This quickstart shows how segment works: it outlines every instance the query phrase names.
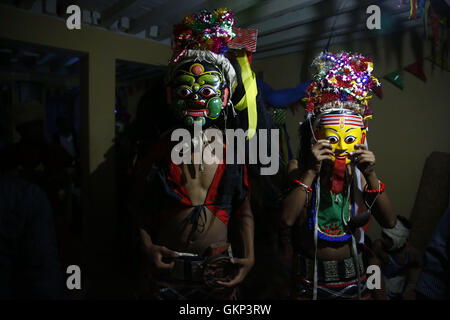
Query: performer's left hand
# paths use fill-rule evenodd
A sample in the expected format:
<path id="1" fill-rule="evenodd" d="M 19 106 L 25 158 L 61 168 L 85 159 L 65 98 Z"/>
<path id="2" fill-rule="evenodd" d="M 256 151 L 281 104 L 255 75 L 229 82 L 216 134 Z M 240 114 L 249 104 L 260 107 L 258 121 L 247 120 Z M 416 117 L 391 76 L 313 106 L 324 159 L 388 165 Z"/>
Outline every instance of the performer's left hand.
<path id="1" fill-rule="evenodd" d="M 351 159 L 353 160 L 356 166 L 363 174 L 365 178 L 375 175 L 375 164 L 376 160 L 373 152 L 367 149 L 367 146 L 360 144 L 355 144 L 355 151 L 352 151 L 350 154 Z"/>
<path id="2" fill-rule="evenodd" d="M 254 263 L 253 259 L 247 258 L 241 258 L 243 259 L 236 258 L 232 258 L 231 261 L 234 265 L 235 264 L 239 265 L 239 270 L 237 274 L 234 279 L 230 280 L 229 282 L 217 281 L 217 283 L 225 287 L 233 287 L 237 285 L 243 281 L 248 273 L 251 269 L 253 267 Z"/>

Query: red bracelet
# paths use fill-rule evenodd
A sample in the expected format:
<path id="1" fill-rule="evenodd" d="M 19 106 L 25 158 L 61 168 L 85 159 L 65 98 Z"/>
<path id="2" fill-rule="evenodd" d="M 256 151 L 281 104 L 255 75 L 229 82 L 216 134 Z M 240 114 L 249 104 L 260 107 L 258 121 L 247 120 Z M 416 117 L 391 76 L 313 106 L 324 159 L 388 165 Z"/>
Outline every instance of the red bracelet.
<path id="1" fill-rule="evenodd" d="M 364 192 L 371 193 L 379 193 L 384 192 L 385 188 L 385 184 L 383 182 L 379 180 L 380 186 L 382 186 L 378 189 L 367 189 L 367 184 L 366 186 Z"/>
<path id="2" fill-rule="evenodd" d="M 307 192 L 312 192 L 312 188 L 308 186 L 299 180 L 296 180 L 295 178 L 294 182 L 298 184 L 298 185 L 303 187 Z"/>

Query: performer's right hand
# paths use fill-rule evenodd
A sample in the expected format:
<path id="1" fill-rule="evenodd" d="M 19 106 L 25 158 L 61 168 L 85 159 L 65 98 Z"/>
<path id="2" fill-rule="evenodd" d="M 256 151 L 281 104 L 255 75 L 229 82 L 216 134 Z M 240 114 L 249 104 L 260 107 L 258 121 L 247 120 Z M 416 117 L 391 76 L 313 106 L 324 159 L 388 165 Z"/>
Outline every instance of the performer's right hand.
<path id="1" fill-rule="evenodd" d="M 167 263 L 163 261 L 170 261 L 170 258 L 174 258 L 178 257 L 178 254 L 164 246 L 154 245 L 152 244 L 151 246 L 146 248 L 147 257 L 154 268 L 162 270 L 166 269 L 172 269 L 174 265 L 174 261 Z"/>
<path id="2" fill-rule="evenodd" d="M 320 172 L 321 166 L 323 160 L 329 160 L 331 155 L 333 154 L 332 149 L 331 143 L 327 140 L 326 139 L 323 139 L 319 140 L 312 146 L 311 153 L 310 169 L 312 169 L 316 175 Z"/>

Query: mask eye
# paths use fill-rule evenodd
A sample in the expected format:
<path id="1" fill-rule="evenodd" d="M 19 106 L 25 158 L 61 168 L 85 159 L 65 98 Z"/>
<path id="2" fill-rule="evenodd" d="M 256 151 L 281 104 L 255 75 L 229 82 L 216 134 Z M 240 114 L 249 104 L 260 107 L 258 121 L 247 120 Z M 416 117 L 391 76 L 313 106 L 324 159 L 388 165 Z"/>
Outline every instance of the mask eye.
<path id="1" fill-rule="evenodd" d="M 338 142 L 339 140 L 339 138 L 335 136 L 329 136 L 328 139 L 331 144 L 334 144 Z"/>
<path id="2" fill-rule="evenodd" d="M 347 136 L 344 140 L 347 144 L 351 144 L 351 143 L 355 142 L 356 138 L 357 137 L 351 136 Z"/>
<path id="3" fill-rule="evenodd" d="M 192 92 L 189 88 L 183 86 L 183 87 L 178 88 L 176 92 L 179 97 L 183 98 L 187 98 Z"/>
<path id="4" fill-rule="evenodd" d="M 213 89 L 209 87 L 203 87 L 199 92 L 203 97 L 207 98 L 212 96 L 216 94 L 216 91 Z"/>

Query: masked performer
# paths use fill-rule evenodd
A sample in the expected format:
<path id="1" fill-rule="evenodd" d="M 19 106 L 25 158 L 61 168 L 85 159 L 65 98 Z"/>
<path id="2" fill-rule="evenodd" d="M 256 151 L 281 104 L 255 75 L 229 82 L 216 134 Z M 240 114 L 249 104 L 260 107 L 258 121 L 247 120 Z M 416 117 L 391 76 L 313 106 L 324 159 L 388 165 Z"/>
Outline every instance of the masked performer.
<path id="1" fill-rule="evenodd" d="M 207 135 L 208 129 L 215 129 L 219 132 L 233 127 L 239 110 L 245 109 L 250 100 L 244 86 L 237 95 L 238 82 L 248 75 L 249 67 L 246 55 L 235 59 L 227 58 L 227 43 L 233 36 L 233 13 L 225 9 L 219 9 L 211 12 L 204 11 L 186 16 L 181 24 L 174 27 L 174 55 L 169 65 L 166 77 L 168 110 L 176 125 L 162 136 L 150 152 L 149 159 L 142 166 L 145 187 L 141 191 L 145 200 L 140 204 L 144 208 L 140 224 L 140 232 L 144 255 L 150 269 L 151 296 L 157 299 L 230 299 L 235 297 L 237 284 L 241 283 L 254 264 L 253 240 L 254 224 L 249 202 L 249 187 L 245 165 L 227 161 L 225 135 L 212 137 Z M 170 140 L 174 130 L 184 128 L 193 138 L 184 144 Z M 230 235 L 232 227 L 237 231 L 239 247 L 230 248 Z M 171 157 L 174 153 L 183 156 L 183 162 L 177 165 Z M 213 152 L 218 147 L 224 150 L 222 158 Z M 196 136 L 194 128 L 203 130 Z M 196 164 L 195 158 L 200 159 Z"/>
<path id="2" fill-rule="evenodd" d="M 287 240 L 291 239 L 288 231 L 292 231 L 292 238 L 294 277 L 293 299 L 366 299 L 370 297 L 366 285 L 365 269 L 361 249 L 358 244 L 360 235 L 359 228 L 367 223 L 371 213 L 383 228 L 393 228 L 396 222 L 396 218 L 385 190 L 385 186 L 375 172 L 375 154 L 365 146 L 367 126 L 366 121 L 371 112 L 368 108 L 369 93 L 372 86 L 379 85 L 378 80 L 371 75 L 373 66 L 370 59 L 358 54 L 352 55 L 344 53 L 336 54 L 323 52 L 312 62 L 318 71 L 307 90 L 307 119 L 301 126 L 301 147 L 299 160 L 290 161 L 289 170 L 291 185 L 288 189 L 281 218 L 284 236 Z M 358 188 L 356 168 L 363 174 L 360 176 L 363 193 Z M 364 213 L 356 214 L 357 203 L 366 207 Z"/>

